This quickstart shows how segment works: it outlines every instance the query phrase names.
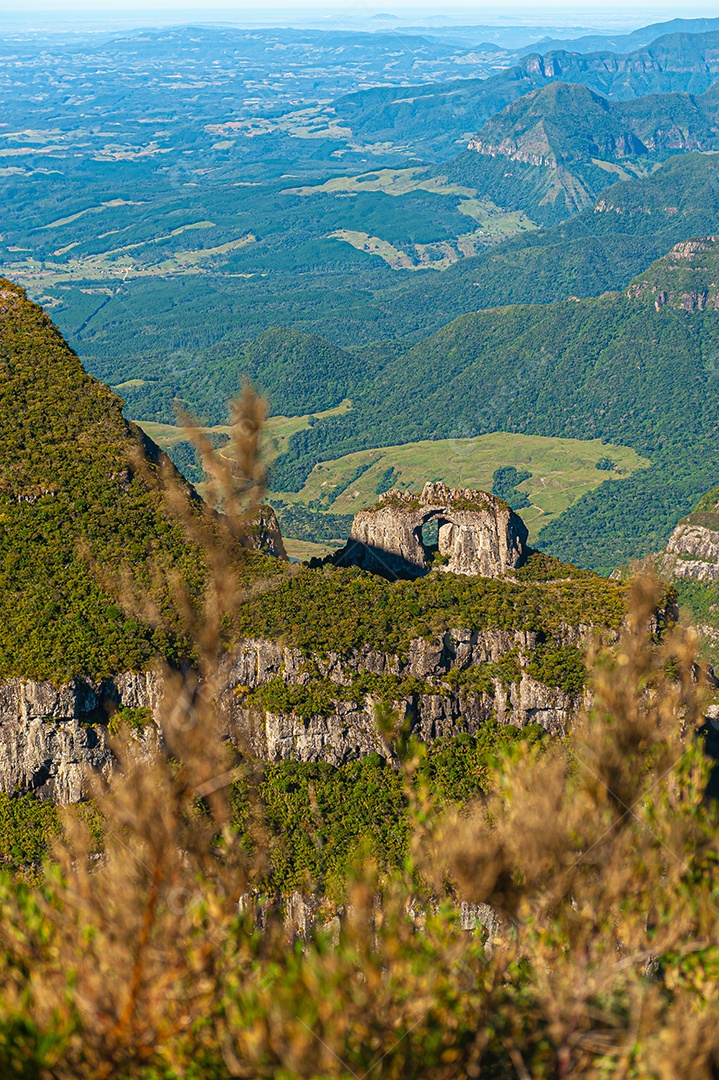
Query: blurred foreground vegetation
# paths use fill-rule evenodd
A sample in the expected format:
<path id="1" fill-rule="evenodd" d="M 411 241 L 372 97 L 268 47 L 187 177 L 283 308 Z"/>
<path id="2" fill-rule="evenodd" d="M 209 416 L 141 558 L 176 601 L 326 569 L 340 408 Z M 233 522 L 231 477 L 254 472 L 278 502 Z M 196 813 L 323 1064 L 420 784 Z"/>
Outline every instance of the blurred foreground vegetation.
<path id="1" fill-rule="evenodd" d="M 565 742 L 488 729 L 483 737 L 430 748 L 395 740 L 398 767 L 370 759 L 335 770 L 317 764 L 230 768 L 211 704 L 198 702 L 197 724 L 173 724 L 167 711 L 165 751 L 148 758 L 118 744 L 119 773 L 96 797 L 103 821 L 102 855 L 86 811 L 64 810 L 49 828 L 45 808 L 16 801 L 43 837 L 59 834 L 38 884 L 6 872 L 0 881 L 2 994 L 0 998 L 0 1066 L 4 1075 L 63 1077 L 352 1077 L 371 1071 L 382 1077 L 713 1077 L 719 1058 L 715 985 L 719 964 L 719 862 L 716 803 L 705 798 L 711 765 L 705 754 L 704 687 L 693 663 L 694 641 L 673 630 L 660 643 L 645 630 L 660 595 L 649 582 L 634 584 L 629 619 L 617 651 L 597 655 L 591 675 L 594 705 Z M 278 909 L 261 901 L 269 860 L 286 889 L 314 886 L 317 923 L 295 942 Z M 461 901 L 489 904 L 475 930 L 461 929 Z M 188 697 L 188 680 L 168 675 L 164 711 Z M 2 804 L 3 837 L 7 834 L 11 800 Z M 391 738 L 391 717 L 377 716 Z"/>

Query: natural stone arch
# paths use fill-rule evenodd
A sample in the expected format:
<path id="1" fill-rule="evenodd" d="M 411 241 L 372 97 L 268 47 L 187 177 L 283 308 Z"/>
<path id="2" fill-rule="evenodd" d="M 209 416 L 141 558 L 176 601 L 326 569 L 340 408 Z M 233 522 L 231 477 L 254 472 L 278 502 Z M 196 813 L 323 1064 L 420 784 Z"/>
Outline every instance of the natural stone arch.
<path id="1" fill-rule="evenodd" d="M 438 569 L 456 573 L 496 577 L 519 564 L 525 553 L 528 536 L 526 526 L 504 501 L 486 493 L 470 489 L 452 490 L 442 483 L 427 483 L 420 495 L 395 491 L 385 493 L 376 507 L 358 513 L 354 519 L 348 543 L 335 560 L 341 565 L 356 565 L 391 578 L 420 576 L 429 572 L 428 553 L 422 539 L 422 530 L 429 521 L 438 519 Z"/>

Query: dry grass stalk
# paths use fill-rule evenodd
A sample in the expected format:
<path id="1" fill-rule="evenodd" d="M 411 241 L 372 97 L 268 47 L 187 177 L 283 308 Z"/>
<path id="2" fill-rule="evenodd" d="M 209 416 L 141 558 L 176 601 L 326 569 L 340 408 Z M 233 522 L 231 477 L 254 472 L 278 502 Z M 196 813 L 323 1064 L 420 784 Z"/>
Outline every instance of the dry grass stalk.
<path id="1" fill-rule="evenodd" d="M 657 643 L 648 631 L 658 596 L 656 584 L 643 579 L 633 586 L 629 621 L 617 651 L 593 658 L 593 707 L 567 742 L 513 752 L 496 778 L 495 789 L 479 804 L 438 817 L 429 794 L 407 787 L 416 834 L 413 864 L 387 881 L 370 865 L 358 869 L 338 945 L 321 932 L 302 949 L 292 947 L 272 920 L 260 936 L 238 911 L 238 899 L 258 867 L 237 845 L 228 824 L 227 786 L 236 769 L 214 706 L 225 619 L 242 592 L 228 534 L 240 551 L 247 510 L 261 498 L 263 475 L 259 456 L 260 402 L 250 395 L 234 415 L 249 417 L 235 450 L 240 476 L 212 455 L 213 480 L 229 518 L 227 530 L 211 512 L 194 508 L 167 468 L 161 482 L 189 537 L 206 552 L 211 582 L 201 599 L 174 582 L 176 604 L 197 646 L 197 670 L 165 673 L 160 717 L 163 739 L 150 756 L 130 741 L 118 747 L 119 767 L 112 784 L 96 796 L 107 826 L 103 856 L 94 859 L 91 838 L 78 820 L 69 826 L 46 889 L 32 896 L 6 885 L 2 894 L 3 996 L 0 1012 L 0 1061 L 36 1060 L 38 1077 L 71 1078 L 359 1077 L 452 1079 L 456 1077 L 714 1077 L 719 1056 L 712 974 L 716 967 L 719 924 L 715 899 L 716 813 L 702 801 L 707 769 L 693 736 L 702 718 L 702 686 L 695 681 L 694 641 L 678 630 Z M 501 929 L 493 943 L 459 929 L 454 904 L 458 899 L 489 901 L 501 915 Z M 152 601 L 145 609 L 161 619 L 161 605 Z"/>

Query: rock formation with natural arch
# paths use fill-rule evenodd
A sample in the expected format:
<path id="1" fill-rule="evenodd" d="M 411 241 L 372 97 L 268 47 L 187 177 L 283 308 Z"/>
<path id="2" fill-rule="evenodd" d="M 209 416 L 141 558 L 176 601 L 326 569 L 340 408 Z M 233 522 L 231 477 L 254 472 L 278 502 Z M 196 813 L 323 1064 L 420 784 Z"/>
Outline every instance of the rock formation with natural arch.
<path id="1" fill-rule="evenodd" d="M 471 489 L 452 490 L 442 482 L 426 483 L 421 494 L 391 490 L 382 495 L 377 506 L 359 512 L 354 518 L 348 543 L 334 558 L 338 565 L 355 565 L 390 578 L 418 577 L 434 569 L 461 574 L 498 577 L 520 564 L 526 550 L 528 533 L 524 522 L 503 500 L 484 492 Z M 423 543 L 422 530 L 427 523 L 436 520 L 438 524 L 437 547 L 433 548 Z"/>

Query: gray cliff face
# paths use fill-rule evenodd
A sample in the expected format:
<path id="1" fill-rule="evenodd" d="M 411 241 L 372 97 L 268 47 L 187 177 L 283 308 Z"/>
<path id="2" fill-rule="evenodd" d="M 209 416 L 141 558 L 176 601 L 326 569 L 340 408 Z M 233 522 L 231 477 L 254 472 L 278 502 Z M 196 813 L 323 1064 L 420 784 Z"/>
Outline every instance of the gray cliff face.
<path id="1" fill-rule="evenodd" d="M 707 582 L 719 581 L 719 531 L 691 523 L 677 525 L 666 548 L 666 554 L 662 559 L 662 569 L 676 578 L 691 578 L 698 581 Z"/>
<path id="2" fill-rule="evenodd" d="M 284 561 L 288 559 L 277 517 L 272 507 L 263 504 L 256 511 L 253 518 L 249 521 L 246 535 L 242 545 L 252 550 L 261 551 Z"/>
<path id="3" fill-rule="evenodd" d="M 338 696 L 328 715 L 312 715 L 307 720 L 291 712 L 276 713 L 247 701 L 250 694 L 272 679 L 303 686 L 311 681 L 307 660 L 299 651 L 269 640 L 245 640 L 235 655 L 225 661 L 218 704 L 229 739 L 241 750 L 268 761 L 324 761 L 335 765 L 376 752 L 389 759 L 392 755 L 373 722 L 376 702 L 370 694 L 361 705 L 342 699 L 341 691 L 359 674 L 411 676 L 425 683 L 422 692 L 412 692 L 395 703 L 399 716 L 416 735 L 425 741 L 462 732 L 474 734 L 491 718 L 519 727 L 536 722 L 552 733 L 564 734 L 582 704 L 582 698 L 543 685 L 521 669 L 519 680 L 506 686 L 497 678 L 490 692 L 450 688 L 440 681 L 452 671 L 495 661 L 515 649 L 522 669 L 537 643 L 535 633 L 522 631 L 452 629 L 433 641 L 414 639 L 405 657 L 363 648 L 343 658 L 336 654 L 312 658 L 320 677 L 338 685 Z M 160 737 L 161 687 L 158 677 L 151 673 L 126 673 L 97 684 L 79 679 L 63 686 L 17 679 L 0 682 L 0 789 L 9 792 L 30 791 L 61 804 L 73 803 L 89 795 L 88 768 L 108 778 L 114 764 L 106 726 L 110 713 L 118 707 L 150 709 L 154 719 L 138 741 L 146 748 Z M 563 627 L 558 644 L 585 645 L 590 628 Z"/>
<path id="4" fill-rule="evenodd" d="M 483 155 L 492 157 L 503 156 L 510 160 L 541 167 L 556 169 L 558 164 L 557 159 L 541 129 L 541 125 L 537 125 L 540 131 L 533 131 L 530 138 L 516 139 L 506 137 L 497 142 L 493 142 L 483 139 L 478 135 L 472 138 L 467 145 L 467 149 Z"/>
<path id="5" fill-rule="evenodd" d="M 159 694 L 157 679 L 153 674 L 126 673 L 97 684 L 81 679 L 57 687 L 52 682 L 15 679 L 0 682 L 0 791 L 32 791 L 59 804 L 75 803 L 89 794 L 87 772 L 88 767 L 107 779 L 112 770 L 113 758 L 107 734 L 107 723 L 111 710 L 118 707 L 157 709 Z"/>
<path id="6" fill-rule="evenodd" d="M 461 574 L 498 577 L 520 564 L 526 549 L 528 531 L 521 519 L 501 500 L 489 494 L 469 489 L 452 490 L 442 483 L 427 483 L 419 496 L 406 492 L 390 491 L 381 496 L 379 507 L 362 511 L 355 516 L 348 543 L 335 560 L 341 565 L 358 565 L 365 569 L 391 577 L 419 576 L 430 570 L 429 553 L 422 541 L 422 527 L 432 520 L 438 523 L 437 569 Z"/>
<path id="7" fill-rule="evenodd" d="M 375 700 L 369 694 L 362 706 L 342 699 L 340 689 L 362 673 L 411 677 L 426 683 L 422 691 L 409 694 L 394 704 L 409 730 L 425 741 L 463 732 L 474 735 L 490 719 L 520 727 L 536 722 L 553 734 L 564 734 L 582 705 L 582 696 L 547 687 L 522 670 L 518 681 L 505 686 L 496 678 L 491 693 L 460 688 L 450 690 L 442 679 L 452 671 L 462 671 L 474 665 L 495 662 L 512 650 L 517 650 L 521 669 L 538 643 L 533 632 L 492 630 L 477 632 L 454 628 L 433 641 L 414 639 L 405 657 L 369 650 L 356 650 L 347 658 L 331 654 L 315 661 L 322 677 L 337 684 L 338 696 L 329 715 L 302 718 L 294 714 L 265 711 L 246 700 L 252 690 L 273 679 L 303 685 L 311 681 L 303 655 L 297 650 L 264 640 L 245 641 L 224 676 L 226 688 L 220 703 L 232 740 L 264 760 L 326 761 L 335 765 L 375 752 L 385 757 L 393 756 L 374 725 Z M 590 634 L 589 628 L 564 627 L 560 643 L 568 645 L 587 644 Z"/>

